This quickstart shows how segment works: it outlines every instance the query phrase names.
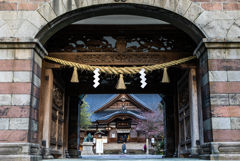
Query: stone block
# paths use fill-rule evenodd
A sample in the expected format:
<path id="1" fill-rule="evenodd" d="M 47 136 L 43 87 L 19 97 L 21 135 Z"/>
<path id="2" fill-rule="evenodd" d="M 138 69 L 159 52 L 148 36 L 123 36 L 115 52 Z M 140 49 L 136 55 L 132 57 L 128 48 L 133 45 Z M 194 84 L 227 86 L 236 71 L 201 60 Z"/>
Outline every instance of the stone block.
<path id="1" fill-rule="evenodd" d="M 9 118 L 0 118 L 0 130 L 8 130 L 9 128 L 9 121 L 10 123 Z M 0 115 L 0 117 L 1 117 L 1 116 Z"/>
<path id="2" fill-rule="evenodd" d="M 29 118 L 30 116 L 30 107 L 28 106 L 0 106 L 0 117 L 3 118 Z"/>
<path id="3" fill-rule="evenodd" d="M 240 115 L 240 106 L 211 106 L 211 112 L 213 117 L 239 117 Z"/>
<path id="4" fill-rule="evenodd" d="M 166 4 L 164 8 L 168 10 L 175 11 L 178 3 L 180 1 L 178 0 L 173 0 L 169 1 L 170 0 L 166 1 Z"/>
<path id="5" fill-rule="evenodd" d="M 17 105 L 22 106 L 23 105 L 27 106 L 30 105 L 30 100 L 31 96 L 27 94 L 13 94 L 12 97 L 12 105 Z"/>
<path id="6" fill-rule="evenodd" d="M 28 60 L 33 59 L 33 50 L 31 49 L 16 49 L 15 52 L 15 58 L 18 59 L 27 59 Z"/>
<path id="7" fill-rule="evenodd" d="M 66 9 L 66 11 L 71 11 L 76 9 L 77 7 L 75 1 L 76 0 L 63 0 L 63 3 Z"/>
<path id="8" fill-rule="evenodd" d="M 5 60 L 14 59 L 15 54 L 14 50 L 10 49 L 1 49 L 0 52 L 0 60 Z"/>
<path id="9" fill-rule="evenodd" d="M 10 94 L 0 94 L 0 105 L 2 106 L 7 105 L 11 105 L 12 97 Z"/>
<path id="10" fill-rule="evenodd" d="M 32 108 L 31 111 L 31 119 L 38 121 L 38 119 L 39 113 L 37 109 Z"/>
<path id="11" fill-rule="evenodd" d="M 51 7 L 47 2 L 45 5 L 38 9 L 39 14 L 41 14 L 43 18 L 49 22 L 53 20 L 55 17 L 56 19 L 56 14 L 55 13 Z"/>
<path id="12" fill-rule="evenodd" d="M 40 13 L 36 11 L 32 13 L 31 16 L 30 15 L 27 19 L 30 23 L 35 24 L 33 25 L 40 29 L 44 27 L 47 23 L 47 21 L 39 14 Z"/>
<path id="13" fill-rule="evenodd" d="M 231 129 L 231 123 L 230 118 L 222 118 L 224 117 L 214 118 L 213 116 L 212 121 L 212 129 Z"/>
<path id="14" fill-rule="evenodd" d="M 36 132 L 38 132 L 38 122 L 34 120 L 31 120 L 31 131 Z"/>
<path id="15" fill-rule="evenodd" d="M 0 71 L 0 82 L 13 82 L 13 72 L 12 72 L 8 71 L 10 72 L 4 71 Z"/>
<path id="16" fill-rule="evenodd" d="M 14 82 L 32 82 L 32 74 L 34 73 L 26 71 L 16 72 L 15 70 L 14 75 L 14 79 L 13 77 Z"/>
<path id="17" fill-rule="evenodd" d="M 9 129 L 14 130 L 29 130 L 29 118 L 10 118 L 10 125 Z"/>
<path id="18" fill-rule="evenodd" d="M 98 0 L 88 0 L 87 3 L 88 1 L 88 6 L 94 5 L 98 4 Z"/>
<path id="19" fill-rule="evenodd" d="M 186 18 L 193 22 L 195 21 L 204 10 L 199 6 L 193 3 L 192 3 L 190 7 L 188 9 L 184 16 Z"/>
<path id="20" fill-rule="evenodd" d="M 240 80 L 240 71 L 227 71 L 228 77 L 228 81 L 232 81 L 237 82 L 235 81 L 239 82 Z"/>
<path id="21" fill-rule="evenodd" d="M 6 21 L 9 26 L 11 30 L 17 30 L 24 20 L 20 19 L 6 19 Z"/>
<path id="22" fill-rule="evenodd" d="M 162 0 L 160 1 L 156 1 L 154 2 L 154 6 L 161 7 L 161 8 L 165 8 L 167 1 L 168 0 Z"/>
<path id="23" fill-rule="evenodd" d="M 15 37 L 29 37 L 34 38 L 37 33 L 38 33 L 39 29 L 31 23 L 29 21 L 25 20 L 18 29 L 16 33 L 15 32 Z"/>
<path id="24" fill-rule="evenodd" d="M 27 142 L 28 140 L 28 131 L 26 130 L 0 130 L 0 135 L 1 141 L 2 143 L 0 143 L 0 145 L 3 144 L 4 141 L 6 143 L 9 142 Z"/>
<path id="25" fill-rule="evenodd" d="M 49 3 L 50 5 L 53 9 L 57 16 L 64 14 L 66 11 L 66 9 L 64 5 L 62 0 L 53 0 Z"/>
<path id="26" fill-rule="evenodd" d="M 7 23 L 5 24 L 4 25 L 0 27 L 0 33 L 1 37 L 13 37 L 13 32 Z"/>
<path id="27" fill-rule="evenodd" d="M 84 7 L 88 6 L 87 1 L 85 0 L 75 0 L 75 2 L 78 8 Z"/>
<path id="28" fill-rule="evenodd" d="M 222 94 L 226 93 L 224 94 L 231 93 L 239 93 L 240 86 L 240 82 L 212 82 L 208 83 L 210 84 L 210 92 L 213 94 L 222 93 Z"/>
<path id="29" fill-rule="evenodd" d="M 38 65 L 41 69 L 42 67 L 42 58 L 35 52 L 34 56 L 34 60 Z"/>
<path id="30" fill-rule="evenodd" d="M 150 5 L 154 5 L 156 1 L 148 0 L 143 0 L 143 4 Z M 164 0 L 163 0 L 161 1 L 166 1 Z"/>
<path id="31" fill-rule="evenodd" d="M 239 71 L 240 69 L 240 60 L 238 59 L 216 59 L 212 60 L 209 60 L 208 62 L 209 66 L 209 70 L 212 71 Z M 229 76 L 228 79 L 229 81 Z"/>
<path id="32" fill-rule="evenodd" d="M 208 71 L 208 63 L 205 63 L 200 69 L 200 78 L 202 78 Z"/>
<path id="33" fill-rule="evenodd" d="M 32 96 L 31 106 L 36 109 L 39 109 L 39 100 L 37 98 L 33 97 Z"/>
<path id="34" fill-rule="evenodd" d="M 240 118 L 238 117 L 234 117 L 236 118 L 231 118 L 231 129 L 240 129 Z"/>
<path id="35" fill-rule="evenodd" d="M 1 71 L 30 71 L 32 70 L 32 66 L 33 62 L 30 60 L 0 60 L 0 65 L 1 63 L 0 70 Z"/>
<path id="36" fill-rule="evenodd" d="M 204 31 L 209 37 L 214 38 L 225 38 L 227 34 L 229 29 L 232 25 L 234 22 L 234 20 L 216 20 L 212 21 L 203 28 Z"/>
<path id="37" fill-rule="evenodd" d="M 226 129 L 219 129 L 217 130 L 213 130 L 213 141 L 216 142 L 240 142 L 240 130 Z"/>
<path id="38" fill-rule="evenodd" d="M 191 6 L 192 2 L 188 0 L 179 0 L 178 4 L 176 8 L 176 13 L 177 13 L 181 15 L 185 15 L 185 14 L 189 8 Z"/>
<path id="39" fill-rule="evenodd" d="M 207 64 L 208 56 L 207 52 L 205 52 L 200 56 L 199 60 L 199 64 L 201 68 L 206 62 Z"/>
<path id="40" fill-rule="evenodd" d="M 203 98 L 209 95 L 210 93 L 210 91 L 209 84 L 206 84 L 203 88 L 202 86 L 201 94 L 202 98 Z"/>
<path id="41" fill-rule="evenodd" d="M 209 74 L 209 81 L 212 82 L 217 81 L 221 81 L 222 82 L 227 81 L 227 71 L 210 71 L 208 72 Z"/>
<path id="42" fill-rule="evenodd" d="M 226 59 L 226 53 L 227 49 L 208 49 L 208 59 Z"/>
<path id="43" fill-rule="evenodd" d="M 210 104 L 213 105 L 229 105 L 229 98 L 228 94 L 210 94 Z"/>
<path id="44" fill-rule="evenodd" d="M 210 106 L 210 96 L 207 96 L 203 98 L 202 101 L 202 109 L 204 109 Z"/>
<path id="45" fill-rule="evenodd" d="M 38 99 L 40 99 L 40 89 L 34 85 L 33 84 L 32 95 Z"/>
<path id="46" fill-rule="evenodd" d="M 30 94 L 31 92 L 31 88 L 32 84 L 30 83 L 0 83 L 0 94 Z"/>
<path id="47" fill-rule="evenodd" d="M 207 84 L 209 83 L 209 77 L 207 72 L 201 79 L 201 87 L 203 87 Z"/>
<path id="48" fill-rule="evenodd" d="M 229 38 L 234 38 L 235 36 L 235 38 L 239 36 L 240 34 L 240 27 L 236 24 L 234 23 L 229 30 L 227 36 Z"/>
<path id="49" fill-rule="evenodd" d="M 41 80 L 40 79 L 37 75 L 33 74 L 33 84 L 39 88 L 40 88 L 41 84 Z"/>
<path id="50" fill-rule="evenodd" d="M 0 28 L 2 26 L 6 23 L 1 17 L 0 15 Z"/>
<path id="51" fill-rule="evenodd" d="M 240 49 L 227 49 L 226 52 L 226 59 L 240 59 Z"/>
<path id="52" fill-rule="evenodd" d="M 230 105 L 240 105 L 240 94 L 229 94 L 229 97 Z"/>
<path id="53" fill-rule="evenodd" d="M 196 24 L 201 28 L 203 28 L 212 21 L 214 20 L 211 16 L 211 14 L 209 12 L 205 11 L 203 11 L 198 17 L 195 21 Z"/>
<path id="54" fill-rule="evenodd" d="M 34 64 L 34 68 L 33 72 L 40 78 L 41 78 L 41 69 L 35 62 Z"/>
<path id="55" fill-rule="evenodd" d="M 207 120 L 203 121 L 203 130 L 206 131 L 207 131 L 212 129 L 211 118 L 208 118 L 210 119 L 205 119 Z"/>

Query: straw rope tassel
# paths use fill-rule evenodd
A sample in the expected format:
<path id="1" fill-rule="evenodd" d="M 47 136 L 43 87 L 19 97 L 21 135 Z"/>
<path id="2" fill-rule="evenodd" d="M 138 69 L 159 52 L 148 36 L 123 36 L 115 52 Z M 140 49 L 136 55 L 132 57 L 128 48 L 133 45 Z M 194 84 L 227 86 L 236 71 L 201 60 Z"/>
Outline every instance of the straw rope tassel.
<path id="1" fill-rule="evenodd" d="M 126 88 L 123 77 L 123 74 L 120 74 L 120 77 L 116 85 L 116 89 L 119 90 L 125 90 Z"/>
<path id="2" fill-rule="evenodd" d="M 169 83 L 170 81 L 167 71 L 167 68 L 164 68 L 163 78 L 162 79 L 162 83 Z"/>
<path id="3" fill-rule="evenodd" d="M 74 67 L 74 69 L 73 74 L 71 79 L 71 83 L 79 83 L 78 75 L 77 68 L 78 67 Z"/>

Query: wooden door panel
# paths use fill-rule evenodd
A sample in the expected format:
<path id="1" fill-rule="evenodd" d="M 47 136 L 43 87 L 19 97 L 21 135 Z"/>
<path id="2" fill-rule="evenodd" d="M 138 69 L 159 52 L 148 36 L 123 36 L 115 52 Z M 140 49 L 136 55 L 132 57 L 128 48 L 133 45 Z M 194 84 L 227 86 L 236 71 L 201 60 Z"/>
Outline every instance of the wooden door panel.
<path id="1" fill-rule="evenodd" d="M 191 129 L 190 114 L 189 95 L 189 88 L 188 75 L 188 71 L 187 71 L 178 82 L 178 105 L 179 113 L 178 111 L 179 119 L 179 139 L 180 141 L 179 146 L 180 154 L 187 154 L 189 153 L 189 149 L 191 149 Z"/>

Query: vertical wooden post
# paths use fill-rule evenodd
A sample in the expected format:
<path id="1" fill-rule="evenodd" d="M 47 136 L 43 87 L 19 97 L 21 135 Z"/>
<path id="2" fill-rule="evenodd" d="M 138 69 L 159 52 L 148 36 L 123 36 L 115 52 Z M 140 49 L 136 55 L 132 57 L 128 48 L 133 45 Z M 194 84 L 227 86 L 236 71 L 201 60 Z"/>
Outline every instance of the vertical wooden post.
<path id="1" fill-rule="evenodd" d="M 191 149 L 191 153 L 190 157 L 197 157 L 198 155 L 198 148 L 197 150 L 196 140 L 199 140 L 199 131 L 198 114 L 198 105 L 197 92 L 196 69 L 190 69 L 189 74 L 189 95 L 190 101 L 189 99 L 190 109 L 191 129 L 191 143 L 192 147 Z"/>
<path id="2" fill-rule="evenodd" d="M 42 101 L 44 106 L 43 105 L 44 110 L 43 117 L 43 129 L 42 140 L 45 141 L 46 141 L 46 156 L 43 156 L 43 158 L 49 158 L 47 159 L 53 158 L 51 155 L 50 148 L 51 132 L 52 114 L 52 104 L 53 86 L 53 74 L 52 69 L 46 69 L 45 72 L 45 81 L 44 88 L 45 94 Z"/>
<path id="3" fill-rule="evenodd" d="M 65 108 L 64 113 L 64 145 L 63 143 L 64 147 L 65 155 L 66 158 L 70 158 L 68 150 L 68 138 L 69 122 L 69 106 L 70 108 L 69 104 L 70 106 L 69 102 L 70 100 L 69 96 L 66 96 Z"/>

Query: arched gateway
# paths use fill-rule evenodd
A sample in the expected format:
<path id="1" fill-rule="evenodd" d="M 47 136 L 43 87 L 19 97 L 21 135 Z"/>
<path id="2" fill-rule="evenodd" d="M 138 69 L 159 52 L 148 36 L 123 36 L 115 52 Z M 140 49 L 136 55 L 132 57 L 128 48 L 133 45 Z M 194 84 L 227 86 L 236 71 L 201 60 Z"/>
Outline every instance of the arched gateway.
<path id="1" fill-rule="evenodd" d="M 45 157 L 67 157 L 69 152 L 72 157 L 77 156 L 77 147 L 73 147 L 69 138 L 76 137 L 77 130 L 76 125 L 76 108 L 79 102 L 79 95 L 89 93 L 159 93 L 163 94 L 165 117 L 165 157 L 195 157 L 203 159 L 219 160 L 226 159 L 240 159 L 239 149 L 240 145 L 239 106 L 239 41 L 238 37 L 240 33 L 239 25 L 240 11 L 207 11 L 194 2 L 187 0 L 128 0 L 124 2 L 112 0 L 53 0 L 40 5 L 37 10 L 21 12 L 3 10 L 14 10 L 14 4 L 3 2 L 0 13 L 0 69 L 0 157 L 9 160 L 18 160 L 22 158 L 26 160 L 38 160 L 42 158 L 41 153 Z M 78 75 L 80 83 L 76 84 L 70 83 L 73 68 L 62 68 L 59 64 L 43 59 L 47 55 L 73 62 L 92 65 L 136 66 L 160 64 L 194 55 L 198 58 L 194 60 L 170 67 L 168 71 L 171 82 L 167 84 L 161 83 L 163 71 L 154 71 L 147 75 L 148 84 L 144 89 L 140 89 L 138 76 L 131 77 L 125 76 L 125 81 L 130 83 L 125 91 L 117 91 L 114 87 L 118 79 L 105 75 L 101 75 L 102 83 L 96 90 L 92 86 L 92 73 L 84 72 Z M 133 15 L 154 18 L 168 22 L 168 25 L 128 25 L 122 26 L 100 25 L 96 26 L 90 25 L 70 25 L 74 22 L 88 18 L 108 15 Z M 10 18 L 6 20 L 7 14 L 12 14 L 15 22 L 20 22 L 20 25 L 11 25 Z M 230 6 L 220 3 L 224 10 Z M 214 10 L 210 6 L 207 10 Z"/>

